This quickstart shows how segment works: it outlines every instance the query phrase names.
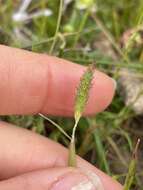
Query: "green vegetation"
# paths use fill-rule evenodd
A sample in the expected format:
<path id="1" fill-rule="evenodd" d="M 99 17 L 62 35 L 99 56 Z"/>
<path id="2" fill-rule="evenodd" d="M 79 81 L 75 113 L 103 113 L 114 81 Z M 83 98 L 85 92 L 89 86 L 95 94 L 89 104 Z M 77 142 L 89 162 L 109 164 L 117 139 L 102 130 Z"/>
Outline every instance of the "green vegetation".
<path id="1" fill-rule="evenodd" d="M 27 22 L 18 22 L 11 18 L 15 11 L 17 11 L 20 4 L 19 1 L 6 0 L 0 2 L 0 43 L 37 52 L 48 53 L 70 60 L 78 64 L 87 65 L 96 62 L 96 68 L 105 72 L 117 80 L 121 69 L 126 68 L 132 71 L 141 78 L 143 77 L 143 40 L 142 36 L 143 30 L 143 0 L 122 0 L 118 1 L 114 0 L 79 0 L 79 2 L 73 1 L 65 8 L 65 1 L 55 0 L 49 0 L 33 1 L 27 9 L 27 13 L 31 14 L 49 8 L 52 12 L 52 16 L 44 16 L 34 17 Z M 125 190 L 143 190 L 143 154 L 142 149 L 143 145 L 141 140 L 136 160 L 132 159 L 132 154 L 138 138 L 143 139 L 143 116 L 139 116 L 132 110 L 130 105 L 126 106 L 122 96 L 119 92 L 119 88 L 117 85 L 117 91 L 114 100 L 107 110 L 91 118 L 82 118 L 78 124 L 76 139 L 77 153 L 119 181 L 124 184 L 126 178 Z M 1 119 L 29 129 L 46 136 L 67 146 L 69 145 L 69 139 L 56 128 L 56 123 L 61 126 L 65 133 L 71 136 L 74 123 L 74 119 L 54 117 L 51 118 L 55 123 L 52 123 L 51 120 L 47 121 L 43 118 L 39 116 L 5 116 Z M 125 38 L 122 36 L 132 29 L 133 33 Z M 131 159 L 130 168 L 128 173 L 129 163 Z M 18 37 L 15 37 L 16 34 L 22 34 Z M 135 164 L 137 167 L 135 171 Z"/>

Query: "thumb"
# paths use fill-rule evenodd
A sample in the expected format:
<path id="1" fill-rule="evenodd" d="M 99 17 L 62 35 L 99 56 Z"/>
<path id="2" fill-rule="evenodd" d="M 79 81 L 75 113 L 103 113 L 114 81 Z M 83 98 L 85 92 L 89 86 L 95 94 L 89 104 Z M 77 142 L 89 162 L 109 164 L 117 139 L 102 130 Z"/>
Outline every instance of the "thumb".
<path id="1" fill-rule="evenodd" d="M 100 179 L 97 177 L 94 182 L 90 179 L 90 177 L 82 173 L 80 170 L 72 168 L 65 168 L 59 167 L 61 168 L 54 168 L 42 170 L 34 172 L 27 173 L 20 176 L 19 176 L 3 181 L 0 182 L 0 189 L 7 190 L 34 190 L 75 190 L 79 189 L 82 190 L 103 190 L 103 188 Z"/>

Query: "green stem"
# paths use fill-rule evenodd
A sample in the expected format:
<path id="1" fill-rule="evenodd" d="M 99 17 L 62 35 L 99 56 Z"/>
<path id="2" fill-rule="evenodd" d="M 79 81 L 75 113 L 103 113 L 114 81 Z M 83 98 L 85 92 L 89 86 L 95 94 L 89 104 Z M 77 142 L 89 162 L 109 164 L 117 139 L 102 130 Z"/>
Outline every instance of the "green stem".
<path id="1" fill-rule="evenodd" d="M 75 140 L 75 134 L 78 122 L 79 122 L 79 119 L 75 121 L 75 125 L 74 125 L 72 133 L 72 137 L 71 141 L 74 142 Z"/>
<path id="2" fill-rule="evenodd" d="M 87 9 L 84 14 L 79 27 L 78 33 L 75 38 L 73 47 L 75 47 L 80 37 L 80 35 L 86 23 L 89 13 L 89 9 Z"/>
<path id="3" fill-rule="evenodd" d="M 137 165 L 137 153 L 140 142 L 140 139 L 138 139 L 137 143 L 134 150 L 131 162 L 130 161 L 128 173 L 126 177 L 125 182 L 123 189 L 124 190 L 130 190 L 135 178 L 136 169 Z"/>
<path id="4" fill-rule="evenodd" d="M 70 141 L 69 151 L 69 155 L 68 166 L 72 167 L 76 167 L 77 163 L 76 165 L 76 155 L 75 140 L 75 134 L 78 122 L 79 122 L 79 118 L 78 120 L 76 120 L 73 128 L 71 142 Z"/>
<path id="5" fill-rule="evenodd" d="M 70 167 L 76 167 L 77 166 L 76 159 L 76 153 L 75 146 L 75 142 L 71 141 L 69 147 L 69 152 L 68 165 Z"/>
<path id="6" fill-rule="evenodd" d="M 50 49 L 49 54 L 52 54 L 53 51 L 55 46 L 58 35 L 59 30 L 62 16 L 63 2 L 63 0 L 60 0 L 59 13 L 57 23 L 56 29 L 53 41 Z"/>
<path id="7" fill-rule="evenodd" d="M 95 21 L 97 25 L 104 34 L 109 41 L 113 46 L 119 54 L 122 58 L 123 56 L 123 58 L 128 64 L 130 62 L 129 58 L 124 54 L 120 48 L 116 43 L 113 37 L 110 33 L 105 27 L 101 21 L 100 21 L 96 15 L 92 15 L 92 17 Z"/>
<path id="8" fill-rule="evenodd" d="M 107 137 L 107 139 L 109 143 L 112 147 L 115 152 L 123 165 L 123 166 L 127 167 L 127 164 L 119 149 L 115 142 L 113 141 L 111 137 Z"/>
<path id="9" fill-rule="evenodd" d="M 44 115 L 40 113 L 39 114 L 40 116 L 48 121 L 52 124 L 58 129 L 59 129 L 59 131 L 63 133 L 70 141 L 71 139 L 71 137 L 61 128 L 63 127 L 61 127 L 56 123 Z"/>

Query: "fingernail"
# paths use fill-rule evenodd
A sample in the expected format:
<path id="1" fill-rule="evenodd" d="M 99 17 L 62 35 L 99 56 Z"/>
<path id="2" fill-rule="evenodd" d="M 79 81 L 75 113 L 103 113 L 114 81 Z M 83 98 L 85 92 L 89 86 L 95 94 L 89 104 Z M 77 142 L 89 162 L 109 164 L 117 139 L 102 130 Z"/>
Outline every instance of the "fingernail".
<path id="1" fill-rule="evenodd" d="M 111 78 L 114 86 L 115 91 L 117 87 L 117 83 L 115 79 Z"/>
<path id="2" fill-rule="evenodd" d="M 94 184 L 89 180 L 87 176 L 79 172 L 75 171 L 76 172 L 71 172 L 67 174 L 66 174 L 58 179 L 51 187 L 50 190 L 94 190 L 95 188 L 94 189 Z"/>
<path id="3" fill-rule="evenodd" d="M 89 171 L 84 171 L 86 175 L 87 175 L 89 179 L 92 183 L 93 184 L 95 189 L 98 190 L 104 190 L 104 188 L 102 182 L 100 178 L 95 172 Z"/>

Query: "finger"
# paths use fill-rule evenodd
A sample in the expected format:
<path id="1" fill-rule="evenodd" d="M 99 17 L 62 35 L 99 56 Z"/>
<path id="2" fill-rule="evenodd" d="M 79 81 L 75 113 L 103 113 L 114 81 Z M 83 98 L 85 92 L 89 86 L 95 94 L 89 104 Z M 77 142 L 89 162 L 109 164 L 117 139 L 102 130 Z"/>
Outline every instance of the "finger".
<path id="1" fill-rule="evenodd" d="M 27 173 L 23 175 L 16 177 L 0 182 L 0 189 L 5 190 L 46 190 L 68 190 L 74 188 L 74 189 L 80 186 L 85 187 L 83 188 L 87 187 L 86 190 L 94 190 L 95 188 L 93 182 L 84 174 L 79 170 L 71 168 L 53 168 L 49 169 L 38 171 Z M 97 187 L 102 188 L 102 186 L 100 182 L 97 185 Z"/>
<path id="2" fill-rule="evenodd" d="M 23 173 L 36 170 L 53 167 L 58 166 L 67 166 L 68 155 L 68 151 L 62 146 L 44 137 L 40 136 L 36 134 L 20 128 L 17 128 L 12 125 L 1 122 L 0 126 L 0 164 L 1 168 L 0 173 L 0 178 L 3 179 L 9 178 Z M 106 190 L 110 190 L 113 185 L 114 190 L 120 190 L 122 189 L 120 185 L 102 172 L 82 159 L 78 157 L 78 168 L 87 173 L 94 173 L 98 175 L 106 189 Z"/>
<path id="3" fill-rule="evenodd" d="M 73 114 L 74 100 L 75 95 L 77 86 L 82 75 L 85 69 L 83 66 L 77 65 L 65 60 L 45 55 L 42 55 L 8 47 L 4 46 L 0 46 L 0 82 L 0 115 L 17 114 L 33 114 L 41 112 L 42 113 L 54 115 L 62 115 L 69 116 Z M 95 71 L 95 75 L 92 88 L 91 87 L 90 97 L 87 105 L 86 114 L 92 114 L 100 111 L 104 109 L 111 101 L 114 93 L 114 89 L 115 85 L 112 79 L 99 71 Z"/>

